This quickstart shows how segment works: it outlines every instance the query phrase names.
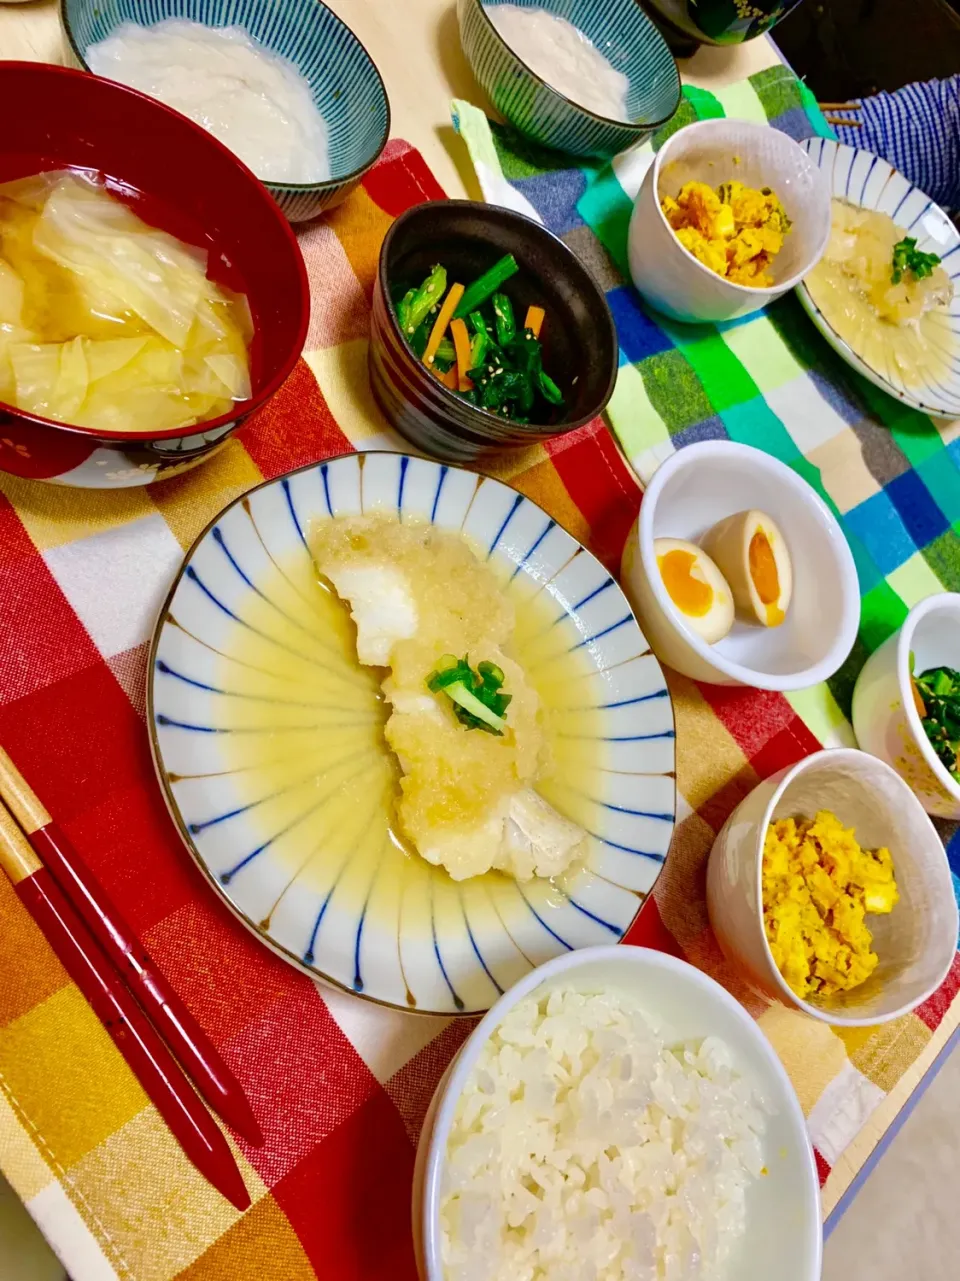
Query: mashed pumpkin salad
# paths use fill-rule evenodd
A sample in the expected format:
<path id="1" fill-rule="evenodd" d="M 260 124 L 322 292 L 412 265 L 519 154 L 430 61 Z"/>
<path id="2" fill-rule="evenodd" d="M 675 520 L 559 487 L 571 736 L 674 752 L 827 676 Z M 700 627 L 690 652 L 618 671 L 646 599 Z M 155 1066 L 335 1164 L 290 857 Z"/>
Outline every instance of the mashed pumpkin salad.
<path id="1" fill-rule="evenodd" d="M 762 869 L 762 894 L 766 935 L 776 965 L 791 990 L 803 1000 L 811 996 L 827 997 L 858 987 L 871 975 L 878 963 L 866 917 L 891 913 L 899 898 L 890 851 L 885 847 L 867 851 L 856 841 L 854 829 L 846 828 L 832 812 L 820 810 L 814 819 L 788 818 L 771 821 L 766 832 Z"/>
<path id="2" fill-rule="evenodd" d="M 733 283 L 750 287 L 770 288 L 774 283 L 768 269 L 781 248 L 792 225 L 777 195 L 769 188 L 753 189 L 737 181 L 726 182 L 714 189 L 704 182 L 690 181 L 682 187 L 676 198 L 667 196 L 661 202 L 662 211 L 681 244 L 710 270 Z"/>

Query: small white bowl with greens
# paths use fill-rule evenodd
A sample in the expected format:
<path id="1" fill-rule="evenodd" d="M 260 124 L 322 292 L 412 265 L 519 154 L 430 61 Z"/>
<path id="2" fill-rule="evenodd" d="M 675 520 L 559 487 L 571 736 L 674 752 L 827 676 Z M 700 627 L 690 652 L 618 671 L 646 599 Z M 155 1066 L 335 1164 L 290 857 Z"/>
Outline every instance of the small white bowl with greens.
<path id="1" fill-rule="evenodd" d="M 927 598 L 911 609 L 900 630 L 885 641 L 866 662 L 853 693 L 852 720 L 860 747 L 890 764 L 910 786 L 928 814 L 950 819 L 960 818 L 960 593 L 940 593 Z"/>

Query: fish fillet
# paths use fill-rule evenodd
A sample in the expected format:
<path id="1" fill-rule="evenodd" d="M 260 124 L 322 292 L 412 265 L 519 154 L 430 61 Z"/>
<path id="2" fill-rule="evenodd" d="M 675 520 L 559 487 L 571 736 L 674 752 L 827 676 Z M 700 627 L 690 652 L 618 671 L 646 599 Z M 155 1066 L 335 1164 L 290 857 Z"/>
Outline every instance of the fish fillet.
<path id="1" fill-rule="evenodd" d="M 384 731 L 402 771 L 397 811 L 401 826 L 422 856 L 460 881 L 496 868 L 520 880 L 558 875 L 584 855 L 585 832 L 551 806 L 535 789 L 542 748 L 538 698 L 520 666 L 501 650 L 513 631 L 513 614 L 490 569 L 477 559 L 462 538 L 427 526 L 410 526 L 383 516 L 318 522 L 311 531 L 311 547 L 317 567 L 349 607 L 357 629 L 357 655 L 362 664 L 391 668 L 382 685 L 392 710 Z M 513 695 L 506 717 L 509 732 L 502 738 L 459 725 L 447 695 L 430 693 L 425 680 L 445 653 L 468 654 L 471 662 L 494 661 L 505 673 L 504 691 Z"/>

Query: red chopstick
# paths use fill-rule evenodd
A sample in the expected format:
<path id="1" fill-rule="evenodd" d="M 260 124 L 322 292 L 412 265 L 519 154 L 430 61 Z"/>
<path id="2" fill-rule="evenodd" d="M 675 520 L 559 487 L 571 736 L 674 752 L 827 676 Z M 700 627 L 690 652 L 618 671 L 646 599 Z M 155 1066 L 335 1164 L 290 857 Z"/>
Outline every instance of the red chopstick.
<path id="1" fill-rule="evenodd" d="M 255 1146 L 263 1144 L 263 1136 L 242 1088 L 204 1032 L 133 933 L 68 838 L 50 816 L 6 752 L 0 746 L 0 796 L 10 808 L 34 850 L 136 997 L 207 1103 L 242 1137 Z"/>
<path id="2" fill-rule="evenodd" d="M 47 868 L 42 865 L 11 813 L 0 803 L 0 866 L 69 974 L 116 1045 L 183 1150 L 203 1176 L 241 1212 L 250 1206 L 250 1198 L 226 1139 L 177 1066 L 175 1060 Z"/>

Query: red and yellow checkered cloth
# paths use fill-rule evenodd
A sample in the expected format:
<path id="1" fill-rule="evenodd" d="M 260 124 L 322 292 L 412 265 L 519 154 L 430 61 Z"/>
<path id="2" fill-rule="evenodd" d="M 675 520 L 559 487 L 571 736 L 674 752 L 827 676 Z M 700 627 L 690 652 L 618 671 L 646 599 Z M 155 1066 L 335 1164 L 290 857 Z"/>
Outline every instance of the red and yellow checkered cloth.
<path id="1" fill-rule="evenodd" d="M 221 507 L 260 480 L 350 448 L 400 447 L 371 403 L 365 374 L 368 307 L 380 241 L 392 218 L 413 203 L 442 194 L 415 150 L 395 141 L 358 191 L 333 216 L 301 234 L 314 296 L 306 357 L 277 398 L 210 462 L 193 473 L 144 489 L 102 493 L 52 488 L 0 476 L 0 738 L 229 1061 L 248 1093 L 267 1139 L 262 1149 L 235 1148 L 254 1203 L 240 1216 L 188 1164 L 124 1063 L 5 882 L 0 877 L 0 1165 L 76 1281 L 244 1281 L 337 1277 L 337 1281 L 414 1281 L 409 1192 L 418 1130 L 437 1080 L 473 1024 L 398 1013 L 313 985 L 252 939 L 212 895 L 182 848 L 155 783 L 144 722 L 145 652 L 158 607 L 190 542 Z M 704 903 L 704 861 L 715 832 L 756 780 L 819 745 L 781 696 L 701 687 L 674 677 L 680 810 L 672 856 L 630 939 L 672 950 L 726 980 L 758 1017 L 790 1071 L 811 1125 L 824 1175 L 951 1020 L 958 975 L 924 1009 L 892 1026 L 842 1034 L 778 1007 L 764 1009 L 726 974 L 708 927 Z M 502 458 L 500 475 L 536 501 L 615 569 L 641 492 L 600 422 L 567 438 Z"/>

